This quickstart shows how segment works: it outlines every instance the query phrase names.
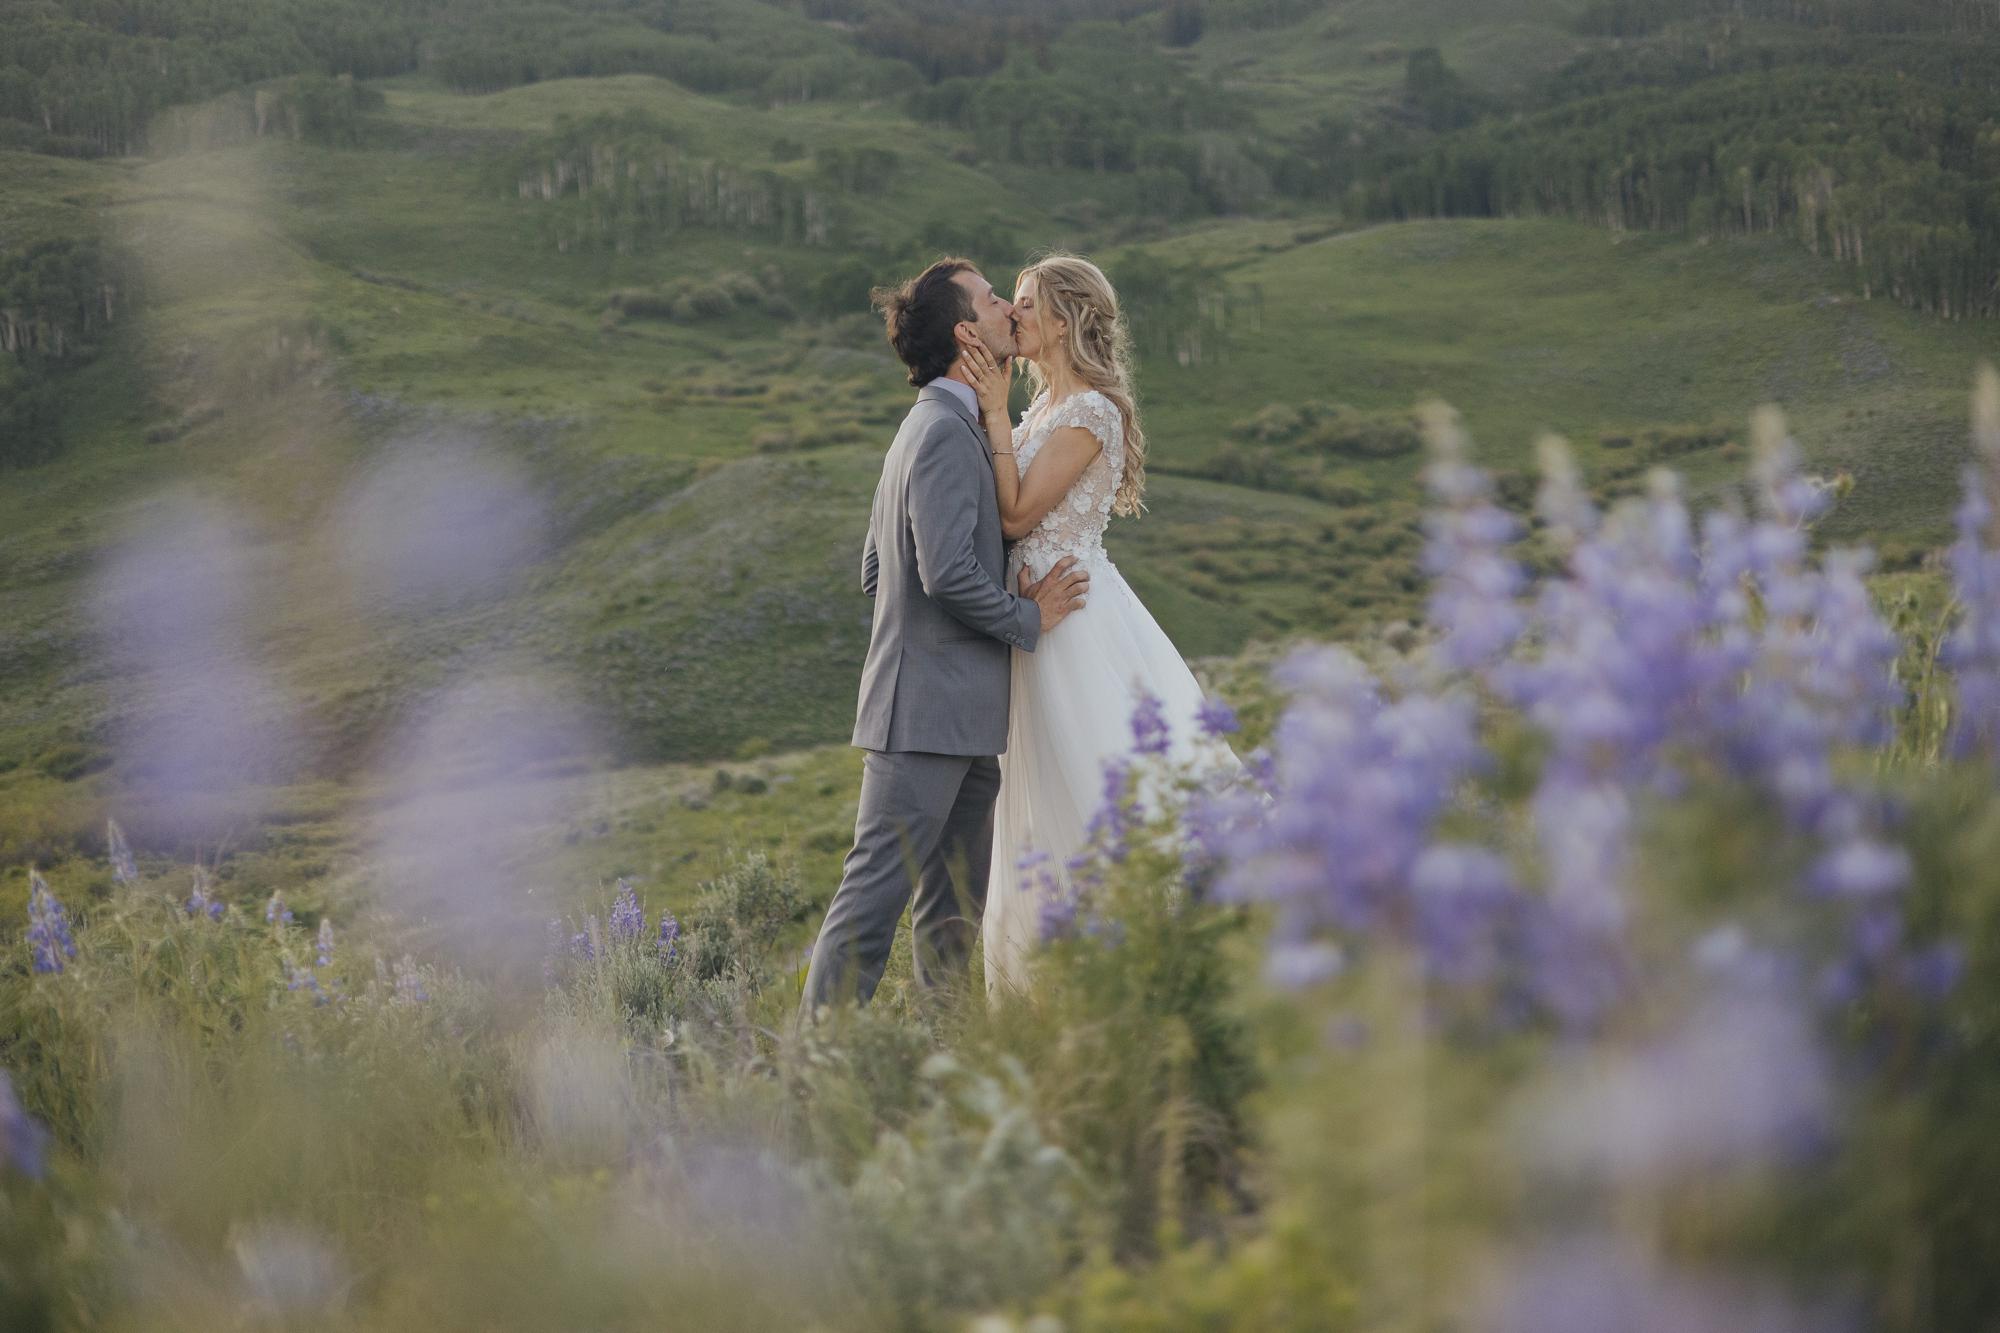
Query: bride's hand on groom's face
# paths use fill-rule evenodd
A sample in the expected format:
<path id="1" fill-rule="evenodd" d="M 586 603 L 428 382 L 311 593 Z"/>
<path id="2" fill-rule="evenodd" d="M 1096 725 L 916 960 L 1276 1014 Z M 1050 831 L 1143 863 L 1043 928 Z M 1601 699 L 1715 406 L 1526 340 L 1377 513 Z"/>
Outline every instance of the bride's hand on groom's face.
<path id="1" fill-rule="evenodd" d="M 994 357 L 974 336 L 969 337 L 962 331 L 959 336 L 960 352 L 958 367 L 977 393 L 982 417 L 997 414 L 1005 415 L 1009 388 L 1009 377 L 1006 366 Z"/>

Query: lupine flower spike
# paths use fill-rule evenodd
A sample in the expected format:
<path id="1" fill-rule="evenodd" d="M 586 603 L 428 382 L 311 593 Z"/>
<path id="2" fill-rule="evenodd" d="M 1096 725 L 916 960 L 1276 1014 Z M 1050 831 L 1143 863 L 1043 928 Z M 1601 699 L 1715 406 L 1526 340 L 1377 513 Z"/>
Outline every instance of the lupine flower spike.
<path id="1" fill-rule="evenodd" d="M 1995 518 L 2000 512 L 2000 376 L 1990 364 L 1981 366 L 1974 395 L 1972 428 L 1976 457 L 1964 470 L 1962 499 L 1956 517 L 1958 536 L 1949 555 L 1961 619 L 1942 647 L 1941 658 L 1956 678 L 1957 705 L 1947 741 L 1952 753 L 1962 757 L 1981 751 L 2000 759 L 2000 521 Z"/>
<path id="2" fill-rule="evenodd" d="M 430 998 L 423 982 L 421 973 L 412 955 L 405 954 L 394 966 L 393 970 L 395 999 L 401 1004 L 415 1004 L 427 1002 Z"/>
<path id="3" fill-rule="evenodd" d="M 1144 755 L 1164 755 L 1170 749 L 1170 730 L 1164 715 L 1162 700 L 1150 694 L 1142 696 L 1135 708 L 1131 719 L 1135 752 Z"/>
<path id="4" fill-rule="evenodd" d="M 28 908 L 29 923 L 26 938 L 31 947 L 34 971 L 42 973 L 62 973 L 65 969 L 65 959 L 75 959 L 77 952 L 65 911 L 39 872 L 30 868 L 31 893 Z"/>
<path id="5" fill-rule="evenodd" d="M 1462 781 L 1487 763 L 1476 734 L 1476 709 L 1469 696 L 1414 693 L 1386 702 L 1365 665 L 1344 650 L 1318 649 L 1293 655 L 1277 673 L 1294 698 L 1279 724 L 1277 792 L 1267 817 L 1237 834 L 1230 848 L 1232 864 L 1216 889 L 1224 899 L 1265 901 L 1275 908 L 1275 931 L 1267 957 L 1267 977 L 1279 986 L 1304 986 L 1324 980 L 1343 967 L 1348 947 L 1384 931 L 1402 932 L 1435 976 L 1470 982 L 1487 974 L 1493 963 L 1492 936 L 1513 909 L 1515 892 L 1499 858 L 1472 847 L 1435 841 L 1435 825 Z"/>
<path id="6" fill-rule="evenodd" d="M 1240 724 L 1236 714 L 1228 702 L 1219 696 L 1212 696 L 1205 699 L 1196 714 L 1196 721 L 1203 734 L 1210 739 L 1219 739 L 1224 736 L 1233 734 L 1240 730 Z"/>
<path id="7" fill-rule="evenodd" d="M 636 940 L 644 930 L 645 914 L 637 899 L 635 889 L 629 880 L 621 878 L 617 882 L 618 892 L 609 916 L 609 930 L 612 941 Z"/>
<path id="8" fill-rule="evenodd" d="M 308 991 L 314 996 L 316 1003 L 324 1003 L 327 997 L 317 978 L 312 971 L 299 967 L 288 952 L 280 958 L 282 972 L 288 991 Z"/>
<path id="9" fill-rule="evenodd" d="M 193 868 L 193 887 L 190 895 L 183 905 L 185 913 L 190 917 L 204 917 L 218 922 L 224 914 L 225 904 L 212 894 L 210 881 L 205 870 L 198 865 Z"/>
<path id="10" fill-rule="evenodd" d="M 1433 581 L 1429 612 L 1442 637 L 1436 647 L 1437 660 L 1448 670 L 1474 670 L 1492 663 L 1511 648 L 1525 624 L 1515 600 L 1526 584 L 1522 572 L 1504 550 L 1519 535 L 1516 520 L 1491 502 L 1491 484 L 1485 473 L 1471 464 L 1469 445 L 1456 413 L 1441 403 L 1429 403 L 1420 412 L 1433 457 L 1424 478 L 1437 505 L 1424 520 L 1428 537 L 1423 562 Z"/>

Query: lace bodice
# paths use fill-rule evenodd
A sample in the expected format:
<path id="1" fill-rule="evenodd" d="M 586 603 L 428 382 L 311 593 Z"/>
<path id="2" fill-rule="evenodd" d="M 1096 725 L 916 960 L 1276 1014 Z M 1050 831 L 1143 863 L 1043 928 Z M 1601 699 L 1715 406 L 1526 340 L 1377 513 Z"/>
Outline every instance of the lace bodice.
<path id="1" fill-rule="evenodd" d="M 1021 476 L 1025 477 L 1034 457 L 1055 429 L 1078 426 L 1091 432 L 1103 446 L 1068 491 L 1010 554 L 1010 579 L 1024 564 L 1038 577 L 1064 555 L 1075 555 L 1082 564 L 1108 562 L 1102 543 L 1123 469 L 1123 418 L 1116 405 L 1095 389 L 1073 393 L 1051 407 L 1045 391 L 1030 405 L 1015 433 L 1015 453 Z"/>

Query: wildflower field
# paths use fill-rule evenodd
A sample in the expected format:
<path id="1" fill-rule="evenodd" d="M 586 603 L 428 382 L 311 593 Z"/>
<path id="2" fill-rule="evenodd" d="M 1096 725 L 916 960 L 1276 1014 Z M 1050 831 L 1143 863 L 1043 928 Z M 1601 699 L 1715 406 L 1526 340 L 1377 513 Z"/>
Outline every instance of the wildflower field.
<path id="1" fill-rule="evenodd" d="M 2000 378 L 1981 373 L 1971 451 L 1948 569 L 1886 578 L 1814 534 L 1850 483 L 1807 476 L 1776 412 L 1757 418 L 1751 475 L 1696 513 L 1667 471 L 1602 513 L 1551 438 L 1531 521 L 1501 505 L 1448 409 L 1428 409 L 1427 627 L 1416 644 L 1304 647 L 1201 718 L 1247 761 L 1231 779 L 1165 769 L 1160 717 L 1142 708 L 1068 897 L 1052 903 L 1031 996 L 918 995 L 900 958 L 874 1006 L 794 1028 L 807 902 L 787 861 L 745 854 L 676 916 L 621 880 L 596 905 L 491 951 L 439 946 L 440 931 L 488 940 L 472 918 L 415 933 L 388 919 L 235 898 L 207 872 L 146 855 L 112 822 L 102 844 L 116 892 L 90 901 L 34 869 L 0 977 L 0 1325 L 10 1329 L 1007 1329 L 1982 1330 L 2000 1318 L 2000 929 Z"/>

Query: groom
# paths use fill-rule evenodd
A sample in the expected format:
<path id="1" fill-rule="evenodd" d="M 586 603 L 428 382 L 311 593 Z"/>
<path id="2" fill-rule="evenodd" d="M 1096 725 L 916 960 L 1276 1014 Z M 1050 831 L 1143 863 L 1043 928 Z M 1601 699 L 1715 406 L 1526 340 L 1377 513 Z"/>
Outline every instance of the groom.
<path id="1" fill-rule="evenodd" d="M 915 976 L 920 985 L 934 988 L 966 964 L 986 894 L 1001 751 L 1008 735 L 1011 648 L 1031 651 L 1082 600 L 1089 577 L 1066 558 L 1033 585 L 1022 572 L 1020 596 L 1005 587 L 1005 557 L 989 445 L 978 423 L 977 396 L 956 365 L 959 337 L 975 337 L 999 360 L 1014 355 L 1013 309 L 965 259 L 943 259 L 899 287 L 874 293 L 892 345 L 920 391 L 886 456 L 863 549 L 862 586 L 875 605 L 852 743 L 866 752 L 854 843 L 812 954 L 802 1001 L 803 1019 L 839 999 L 868 1002 L 880 982 L 902 911 L 912 904 Z"/>

